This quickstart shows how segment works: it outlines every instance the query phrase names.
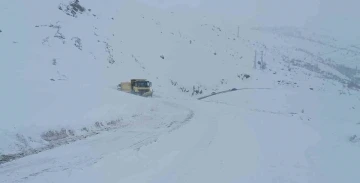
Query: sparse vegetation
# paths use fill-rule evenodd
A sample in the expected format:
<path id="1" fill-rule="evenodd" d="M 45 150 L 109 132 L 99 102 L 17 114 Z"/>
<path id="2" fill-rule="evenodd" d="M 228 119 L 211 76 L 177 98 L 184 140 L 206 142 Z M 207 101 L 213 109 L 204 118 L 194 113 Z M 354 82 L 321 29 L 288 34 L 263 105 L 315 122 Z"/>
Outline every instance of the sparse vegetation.
<path id="1" fill-rule="evenodd" d="M 196 86 L 198 87 L 193 86 L 192 96 L 202 94 L 203 92 L 203 90 L 202 90 L 200 85 Z"/>
<path id="2" fill-rule="evenodd" d="M 237 77 L 243 80 L 246 79 L 250 78 L 250 75 L 248 74 L 238 74 Z"/>
<path id="3" fill-rule="evenodd" d="M 86 127 L 81 128 L 80 131 L 87 134 L 77 135 L 76 134 L 75 130 L 71 129 L 67 129 L 63 128 L 59 130 L 49 130 L 41 134 L 42 139 L 48 142 L 48 144 L 42 147 L 34 149 L 29 147 L 29 142 L 32 139 L 19 134 L 15 135 L 19 146 L 21 146 L 21 152 L 14 154 L 4 154 L 0 155 L 0 164 L 1 164 L 20 158 L 30 155 L 34 154 L 60 146 L 64 144 L 68 144 L 69 142 L 73 142 L 79 140 L 86 139 L 87 137 L 99 134 L 100 131 L 107 131 L 113 129 L 122 128 L 127 126 L 127 124 L 122 124 L 122 119 L 110 120 L 112 121 L 105 122 L 106 126 L 101 122 L 95 122 L 94 124 L 97 129 L 90 130 Z"/>
<path id="4" fill-rule="evenodd" d="M 67 130 L 63 128 L 60 131 L 56 130 L 50 130 L 46 132 L 41 135 L 42 139 L 46 141 L 54 141 L 66 138 L 67 136 L 68 138 Z"/>
<path id="5" fill-rule="evenodd" d="M 116 119 L 118 120 L 113 120 L 106 123 L 108 126 L 115 126 L 121 123 L 122 120 L 120 119 Z"/>
<path id="6" fill-rule="evenodd" d="M 220 83 L 223 84 L 227 84 L 227 80 L 223 79 L 221 79 Z"/>
<path id="7" fill-rule="evenodd" d="M 182 92 L 187 93 L 191 92 L 189 91 L 191 90 L 183 86 L 180 86 L 177 81 L 171 80 L 170 79 L 171 85 L 178 87 L 177 88 Z M 201 88 L 203 86 L 197 85 L 199 86 L 193 86 L 193 90 L 191 95 L 193 96 L 195 95 L 202 94 L 203 92 Z"/>
<path id="8" fill-rule="evenodd" d="M 53 66 L 57 65 L 57 60 L 54 58 L 52 61 L 52 65 L 55 65 Z"/>
<path id="9" fill-rule="evenodd" d="M 300 60 L 295 59 L 291 59 L 289 63 L 290 63 L 294 66 L 295 66 L 306 69 L 312 72 L 316 73 L 320 75 L 319 77 L 336 81 L 342 84 L 346 84 L 350 81 L 348 81 L 330 72 L 321 70 L 318 65 L 307 63 L 304 62 Z"/>
<path id="10" fill-rule="evenodd" d="M 68 134 L 71 136 L 75 136 L 75 134 L 74 130 L 68 129 Z"/>
<path id="11" fill-rule="evenodd" d="M 104 126 L 102 122 L 95 122 L 95 127 L 100 128 Z"/>
<path id="12" fill-rule="evenodd" d="M 80 50 L 82 50 L 82 44 L 81 39 L 77 37 L 74 37 L 70 40 L 75 40 L 74 44 L 75 46 L 76 47 Z"/>
<path id="13" fill-rule="evenodd" d="M 26 153 L 21 153 L 17 154 L 5 155 L 0 155 L 0 164 L 1 164 L 12 161 L 13 160 L 23 157 L 25 154 Z"/>
<path id="14" fill-rule="evenodd" d="M 180 91 L 188 93 L 190 91 L 184 87 L 180 87 L 180 89 L 179 87 Z"/>
<path id="15" fill-rule="evenodd" d="M 60 31 L 62 27 L 60 25 L 56 25 L 50 24 L 48 25 L 38 25 L 34 26 L 37 28 L 42 27 L 47 27 L 57 29 L 56 34 L 55 32 L 54 37 L 59 39 L 62 40 L 63 44 L 65 44 L 65 39 L 66 39 L 65 37 Z M 49 37 L 47 37 L 43 40 L 42 44 L 45 45 L 45 43 L 48 43 L 49 39 Z"/>
<path id="16" fill-rule="evenodd" d="M 360 138 L 358 137 L 356 136 L 358 135 L 352 135 L 349 139 L 350 142 L 355 143 L 360 142 Z"/>
<path id="17" fill-rule="evenodd" d="M 44 45 L 49 42 L 49 36 L 47 36 L 47 37 L 43 39 L 42 44 Z"/>
<path id="18" fill-rule="evenodd" d="M 61 33 L 60 34 L 59 29 L 54 36 L 55 37 L 60 39 L 65 40 L 65 36 Z M 62 42 L 65 43 L 65 41 Z"/>
<path id="19" fill-rule="evenodd" d="M 279 80 L 276 82 L 280 85 L 285 85 L 293 87 L 299 87 L 299 86 L 297 82 L 288 81 L 284 80 Z"/>
<path id="20" fill-rule="evenodd" d="M 58 6 L 58 9 L 62 11 L 67 15 L 77 18 L 77 14 L 80 13 L 80 14 L 86 11 L 86 9 L 82 6 L 79 4 L 79 0 L 74 0 L 76 1 L 71 2 L 67 5 L 66 5 L 62 3 Z"/>
<path id="21" fill-rule="evenodd" d="M 347 86 L 349 89 L 360 90 L 360 86 L 356 83 L 354 81 L 350 81 L 347 85 Z"/>
<path id="22" fill-rule="evenodd" d="M 176 81 L 170 80 L 170 81 L 173 86 L 177 86 L 178 83 Z"/>
<path id="23" fill-rule="evenodd" d="M 85 127 L 80 130 L 83 131 L 89 132 L 89 130 Z"/>
<path id="24" fill-rule="evenodd" d="M 115 61 L 113 57 L 113 53 L 112 55 L 113 50 L 111 46 L 106 42 L 104 40 L 105 46 L 105 50 L 108 54 L 108 63 L 113 64 L 115 63 Z"/>

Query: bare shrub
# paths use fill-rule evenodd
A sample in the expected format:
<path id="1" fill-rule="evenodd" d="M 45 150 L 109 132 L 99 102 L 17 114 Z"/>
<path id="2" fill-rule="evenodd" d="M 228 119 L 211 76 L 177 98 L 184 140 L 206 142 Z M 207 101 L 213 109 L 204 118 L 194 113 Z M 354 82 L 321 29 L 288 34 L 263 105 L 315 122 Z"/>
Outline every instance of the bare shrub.
<path id="1" fill-rule="evenodd" d="M 76 1 L 71 2 L 67 5 L 61 3 L 58 7 L 58 9 L 62 11 L 66 14 L 68 15 L 76 18 L 78 13 L 80 13 L 80 14 L 86 11 L 86 9 L 82 6 L 79 4 L 79 0 L 74 0 Z"/>
<path id="2" fill-rule="evenodd" d="M 42 139 L 46 141 L 54 141 L 66 138 L 68 137 L 67 130 L 63 128 L 59 131 L 55 130 L 50 130 L 46 132 L 41 135 Z"/>
<path id="3" fill-rule="evenodd" d="M 170 80 L 170 81 L 173 86 L 177 86 L 178 83 L 176 81 Z"/>
<path id="4" fill-rule="evenodd" d="M 75 0 L 74 2 L 70 3 L 70 6 L 74 9 L 72 10 L 83 12 L 87 10 L 79 4 L 79 0 Z"/>
<path id="5" fill-rule="evenodd" d="M 95 127 L 100 128 L 102 128 L 104 126 L 102 122 L 95 122 Z"/>
<path id="6" fill-rule="evenodd" d="M 250 78 L 250 75 L 248 74 L 238 74 L 237 77 L 243 80 L 246 79 Z"/>
<path id="7" fill-rule="evenodd" d="M 80 130 L 83 131 L 89 132 L 89 130 L 85 127 Z"/>
<path id="8" fill-rule="evenodd" d="M 347 85 L 348 88 L 353 89 L 360 90 L 360 86 L 356 83 L 352 81 L 350 81 Z"/>
<path id="9" fill-rule="evenodd" d="M 15 154 L 13 155 L 0 155 L 0 164 L 1 164 L 11 161 L 20 157 L 22 157 L 22 155 L 20 154 Z"/>
<path id="10" fill-rule="evenodd" d="M 70 40 L 75 40 L 74 44 L 75 46 L 76 47 L 80 50 L 82 50 L 82 44 L 81 39 L 77 37 L 74 37 Z"/>
<path id="11" fill-rule="evenodd" d="M 115 62 L 114 58 L 113 57 L 113 50 L 111 46 L 112 45 L 108 45 L 110 44 L 104 41 L 105 45 L 105 50 L 108 54 L 108 61 L 110 64 L 114 64 Z"/>
<path id="12" fill-rule="evenodd" d="M 52 61 L 52 65 L 57 65 L 57 60 L 54 58 Z"/>
<path id="13" fill-rule="evenodd" d="M 190 91 L 184 87 L 180 87 L 180 89 L 179 87 L 180 91 L 188 93 Z"/>
<path id="14" fill-rule="evenodd" d="M 108 124 L 106 125 L 111 126 L 117 126 L 120 122 L 120 120 L 113 120 L 106 123 Z"/>
<path id="15" fill-rule="evenodd" d="M 358 135 L 352 135 L 349 139 L 350 142 L 355 143 L 360 142 L 360 138 L 358 137 L 356 136 Z"/>
<path id="16" fill-rule="evenodd" d="M 227 84 L 227 80 L 223 79 L 219 82 L 222 84 Z"/>
<path id="17" fill-rule="evenodd" d="M 75 136 L 75 131 L 70 129 L 69 128 L 68 133 L 70 136 Z"/>
<path id="18" fill-rule="evenodd" d="M 201 88 L 201 86 L 196 86 L 198 87 L 193 86 L 192 96 L 202 94 L 203 92 Z"/>

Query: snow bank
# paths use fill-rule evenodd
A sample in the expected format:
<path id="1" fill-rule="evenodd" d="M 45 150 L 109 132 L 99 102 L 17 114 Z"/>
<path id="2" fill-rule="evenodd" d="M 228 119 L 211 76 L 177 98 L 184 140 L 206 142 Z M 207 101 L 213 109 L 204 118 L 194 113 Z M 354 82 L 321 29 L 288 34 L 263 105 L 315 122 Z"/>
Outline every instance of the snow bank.
<path id="1" fill-rule="evenodd" d="M 166 106 L 158 101 L 147 98 L 141 98 L 112 89 L 101 89 L 89 87 L 83 87 L 79 88 L 71 87 L 71 90 L 62 90 L 59 94 L 47 92 L 43 93 L 40 92 L 35 95 L 31 95 L 36 99 L 44 99 L 40 101 L 28 102 L 29 107 L 24 110 L 18 110 L 18 115 L 13 117 L 11 122 L 2 124 L 1 131 L 2 142 L 0 148 L 0 154 L 12 154 L 24 151 L 28 151 L 48 145 L 67 138 L 76 138 L 80 136 L 92 134 L 101 131 L 117 128 L 121 128 L 138 123 L 142 123 L 146 129 L 147 124 L 159 120 L 168 120 L 177 113 L 183 111 Z"/>

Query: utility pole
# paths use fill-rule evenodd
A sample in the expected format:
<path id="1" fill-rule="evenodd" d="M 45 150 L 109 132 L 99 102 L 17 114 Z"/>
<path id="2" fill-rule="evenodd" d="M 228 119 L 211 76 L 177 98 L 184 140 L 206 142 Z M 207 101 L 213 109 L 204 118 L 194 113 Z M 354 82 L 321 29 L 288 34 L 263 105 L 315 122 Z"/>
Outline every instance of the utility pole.
<path id="1" fill-rule="evenodd" d="M 257 55 L 257 51 L 255 50 L 254 64 L 253 68 L 254 66 L 254 69 L 256 69 L 257 62 L 256 59 Z"/>
<path id="2" fill-rule="evenodd" d="M 263 56 L 263 51 L 261 51 L 261 69 L 265 69 L 262 67 L 264 67 Z"/>
<path id="3" fill-rule="evenodd" d="M 237 37 L 238 39 L 239 37 L 239 27 L 238 25 Z"/>

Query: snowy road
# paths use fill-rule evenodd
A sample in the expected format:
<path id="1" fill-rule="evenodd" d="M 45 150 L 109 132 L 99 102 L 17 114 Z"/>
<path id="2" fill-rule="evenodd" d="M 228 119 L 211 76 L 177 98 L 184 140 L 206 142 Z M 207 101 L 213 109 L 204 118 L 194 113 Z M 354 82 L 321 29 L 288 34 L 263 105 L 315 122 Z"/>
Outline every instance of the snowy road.
<path id="1" fill-rule="evenodd" d="M 142 147 L 150 144 L 156 142 L 160 135 L 177 129 L 192 119 L 195 113 L 189 109 L 188 109 L 169 102 L 163 102 L 170 107 L 175 108 L 183 113 L 183 119 L 172 121 L 158 125 L 148 125 L 138 126 L 134 128 L 117 129 L 111 130 L 107 133 L 100 133 L 99 135 L 91 136 L 85 139 L 36 154 L 32 155 L 7 163 L 0 165 L 0 182 L 15 182 L 32 181 L 34 177 L 41 177 L 42 175 L 65 172 L 70 173 L 74 170 L 84 168 L 96 163 L 100 160 L 112 154 L 117 154 L 129 150 L 136 152 L 140 150 Z M 35 179 L 33 180 L 36 182 L 39 180 Z"/>
<path id="2" fill-rule="evenodd" d="M 182 120 L 167 123 L 158 128 L 132 130 L 120 129 L 88 138 L 80 141 L 37 154 L 22 158 L 12 162 L 0 165 L 0 183 L 23 182 L 88 182 L 224 182 L 268 182 L 272 180 L 280 182 L 309 182 L 309 174 L 304 154 L 306 150 L 313 142 L 314 131 L 300 123 L 287 123 L 289 116 L 253 112 L 234 106 L 198 101 L 167 101 L 168 105 L 184 111 Z M 266 132 L 269 128 L 274 132 L 270 140 Z M 289 149 L 280 148 L 290 146 L 294 143 L 298 145 Z M 272 118 L 271 124 L 265 119 Z M 304 132 L 308 134 L 306 138 L 302 136 Z"/>

